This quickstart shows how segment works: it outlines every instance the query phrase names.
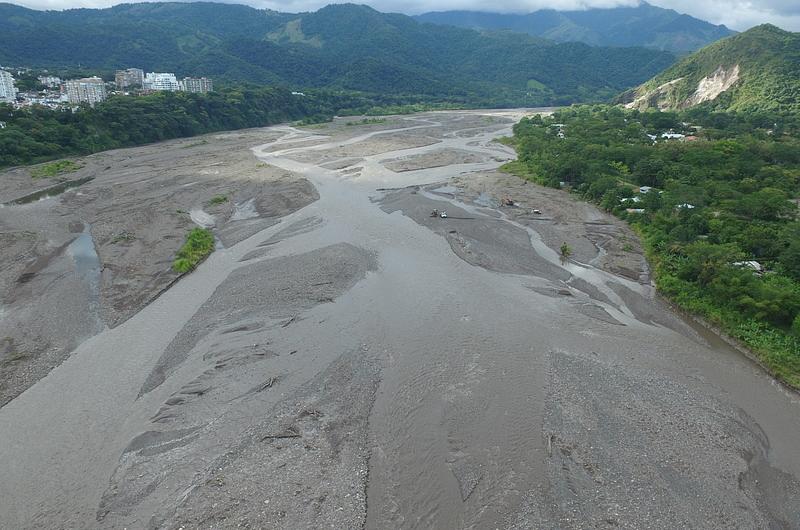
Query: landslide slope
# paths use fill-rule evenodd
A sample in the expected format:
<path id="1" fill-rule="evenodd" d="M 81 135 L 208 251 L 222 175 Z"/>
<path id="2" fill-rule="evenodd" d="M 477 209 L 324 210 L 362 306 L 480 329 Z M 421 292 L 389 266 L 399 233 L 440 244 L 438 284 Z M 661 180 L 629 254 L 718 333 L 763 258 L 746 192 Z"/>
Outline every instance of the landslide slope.
<path id="1" fill-rule="evenodd" d="M 717 110 L 794 112 L 800 111 L 800 33 L 787 32 L 768 23 L 712 44 L 685 58 L 637 88 L 620 95 L 620 101 L 630 108 L 644 109 L 653 108 L 674 110 L 687 108 L 700 104 L 706 104 Z"/>

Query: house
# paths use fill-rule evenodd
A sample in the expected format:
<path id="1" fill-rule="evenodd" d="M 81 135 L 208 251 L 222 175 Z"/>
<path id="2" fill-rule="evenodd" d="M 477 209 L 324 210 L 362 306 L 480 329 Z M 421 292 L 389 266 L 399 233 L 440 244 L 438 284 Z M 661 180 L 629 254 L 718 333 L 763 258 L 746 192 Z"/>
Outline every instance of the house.
<path id="1" fill-rule="evenodd" d="M 676 209 L 693 209 L 696 207 L 693 205 L 688 203 L 684 203 L 676 206 Z"/>
<path id="2" fill-rule="evenodd" d="M 645 213 L 645 209 L 635 208 L 627 208 L 625 211 L 628 213 L 643 214 Z"/>
<path id="3" fill-rule="evenodd" d="M 733 265 L 738 267 L 750 269 L 757 274 L 763 274 L 764 270 L 763 266 L 758 262 L 753 260 L 744 261 L 734 262 Z"/>
<path id="4" fill-rule="evenodd" d="M 653 189 L 651 186 L 641 186 L 639 189 L 639 193 L 644 194 L 648 193 L 649 192 Z"/>
<path id="5" fill-rule="evenodd" d="M 684 135 L 679 133 L 675 133 L 671 131 L 670 132 L 666 132 L 661 134 L 661 137 L 665 139 L 682 139 L 686 136 Z"/>

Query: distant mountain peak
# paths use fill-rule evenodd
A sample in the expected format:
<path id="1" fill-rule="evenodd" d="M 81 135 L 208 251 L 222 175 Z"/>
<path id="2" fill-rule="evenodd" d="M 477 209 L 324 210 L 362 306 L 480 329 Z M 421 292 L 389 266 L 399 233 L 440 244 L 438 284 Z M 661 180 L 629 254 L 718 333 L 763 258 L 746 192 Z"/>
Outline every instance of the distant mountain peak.
<path id="1" fill-rule="evenodd" d="M 517 32 L 480 32 L 456 27 L 434 27 L 402 14 L 382 13 L 362 4 L 334 4 L 311 13 L 279 13 L 240 5 L 216 3 L 131 3 L 108 9 L 86 9 L 70 11 L 42 11 L 0 6 L 0 64 L 65 70 L 76 66 L 110 79 L 115 69 L 134 67 L 186 75 L 214 77 L 215 81 L 281 84 L 302 89 L 327 88 L 409 96 L 494 105 L 555 105 L 583 101 L 606 101 L 620 91 L 643 82 L 674 61 L 673 53 L 641 48 L 593 47 L 579 43 L 557 43 Z"/>
<path id="2" fill-rule="evenodd" d="M 584 10 L 560 11 L 545 9 L 525 14 L 506 14 L 470 11 L 450 11 L 426 13 L 415 17 L 423 22 L 487 30 L 513 30 L 560 42 L 578 41 L 592 45 L 615 46 L 640 46 L 682 53 L 690 52 L 735 32 L 724 26 L 713 24 L 672 10 L 658 7 L 643 1 L 637 5 L 611 8 L 592 8 Z"/>

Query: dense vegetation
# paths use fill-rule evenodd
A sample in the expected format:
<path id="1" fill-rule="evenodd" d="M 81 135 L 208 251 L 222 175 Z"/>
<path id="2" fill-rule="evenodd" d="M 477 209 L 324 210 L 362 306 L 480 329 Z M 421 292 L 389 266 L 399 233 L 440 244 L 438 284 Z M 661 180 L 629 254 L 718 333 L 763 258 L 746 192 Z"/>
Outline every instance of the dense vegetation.
<path id="1" fill-rule="evenodd" d="M 712 44 L 685 58 L 630 93 L 629 97 L 653 94 L 646 103 L 650 106 L 658 106 L 662 108 L 682 108 L 692 104 L 690 97 L 697 89 L 701 80 L 712 76 L 721 71 L 731 72 L 737 66 L 739 70 L 739 80 L 713 101 L 714 109 L 752 112 L 789 112 L 800 113 L 800 33 L 787 32 L 769 24 L 765 24 Z"/>
<path id="2" fill-rule="evenodd" d="M 393 94 L 418 94 L 488 106 L 565 104 L 578 101 L 602 101 L 655 75 L 674 61 L 673 54 L 641 48 L 598 48 L 579 43 L 558 44 L 520 33 L 481 33 L 473 30 L 420 23 L 405 15 L 380 13 L 368 7 L 349 4 L 328 6 L 313 13 L 289 15 L 230 4 L 190 3 L 123 4 L 109 9 L 85 9 L 41 12 L 0 3 L 0 64 L 54 68 L 79 64 L 109 76 L 114 68 L 139 67 L 149 71 L 173 71 L 180 75 L 207 75 L 219 82 L 248 82 L 285 85 L 299 89 L 330 88 Z"/>
<path id="3" fill-rule="evenodd" d="M 726 27 L 714 25 L 687 15 L 641 2 L 638 6 L 629 7 L 599 8 L 571 11 L 540 10 L 527 14 L 508 14 L 468 11 L 450 11 L 426 13 L 415 17 L 419 21 L 468 28 L 490 30 L 513 30 L 560 42 L 580 42 L 597 46 L 640 46 L 676 52 L 690 52 L 734 33 Z"/>
<path id="4" fill-rule="evenodd" d="M 56 111 L 41 107 L 17 110 L 0 103 L 0 122 L 5 122 L 6 127 L 0 130 L 0 168 L 33 163 L 73 155 L 83 155 L 110 149 L 145 144 L 178 137 L 186 137 L 214 131 L 263 126 L 285 121 L 302 120 L 308 123 L 326 120 L 337 114 L 370 113 L 390 106 L 401 111 L 404 104 L 415 104 L 411 108 L 424 108 L 421 98 L 408 98 L 327 92 L 309 92 L 294 95 L 287 89 L 261 87 L 224 90 L 206 95 L 164 92 L 142 97 L 113 97 L 94 108 L 82 107 L 78 112 Z M 67 163 L 45 166 L 45 176 L 70 169 Z"/>
<path id="5" fill-rule="evenodd" d="M 509 169 L 545 185 L 566 187 L 628 221 L 641 233 L 654 268 L 658 289 L 684 309 L 701 314 L 752 348 L 779 378 L 800 388 L 800 221 L 797 214 L 800 191 L 800 118 L 773 115 L 720 113 L 699 107 L 682 113 L 627 111 L 616 107 L 583 107 L 562 110 L 547 118 L 536 117 L 522 120 L 514 129 L 519 161 Z M 669 131 L 686 134 L 688 139 L 665 139 L 660 135 Z M 753 260 L 765 267 L 763 275 L 744 262 Z"/>
<path id="6" fill-rule="evenodd" d="M 173 271 L 180 273 L 186 273 L 192 270 L 209 255 L 213 252 L 215 244 L 214 237 L 210 230 L 201 228 L 194 228 L 188 233 L 186 241 L 179 250 L 173 263 Z"/>

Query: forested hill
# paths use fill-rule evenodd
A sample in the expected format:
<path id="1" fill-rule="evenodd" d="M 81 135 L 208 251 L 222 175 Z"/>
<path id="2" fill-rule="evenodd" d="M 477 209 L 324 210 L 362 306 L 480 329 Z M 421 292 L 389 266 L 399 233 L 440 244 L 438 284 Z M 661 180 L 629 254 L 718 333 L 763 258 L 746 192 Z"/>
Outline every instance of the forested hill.
<path id="1" fill-rule="evenodd" d="M 800 390 L 800 220 L 798 206 L 800 199 L 800 116 L 755 113 L 715 112 L 701 106 L 679 112 L 644 112 L 604 106 L 577 106 L 557 111 L 553 116 L 525 118 L 514 129 L 514 140 L 520 160 L 506 167 L 542 184 L 560 187 L 562 182 L 578 194 L 633 224 L 645 242 L 659 291 L 681 307 L 710 320 L 756 352 L 767 367 L 780 379 Z"/>
<path id="2" fill-rule="evenodd" d="M 632 108 L 682 109 L 701 104 L 720 110 L 785 112 L 800 113 L 800 33 L 787 32 L 769 24 L 765 24 L 712 44 L 683 59 L 646 83 L 622 96 L 620 100 Z"/>
<path id="3" fill-rule="evenodd" d="M 644 81 L 675 62 L 671 53 L 639 48 L 592 47 L 579 43 L 558 44 L 525 34 L 508 32 L 483 33 L 466 29 L 422 24 L 405 15 L 380 13 L 366 6 L 346 4 L 328 6 L 312 13 L 294 15 L 228 4 L 204 3 L 149 3 L 120 5 L 107 9 L 84 9 L 42 12 L 0 3 L 0 64 L 50 67 L 77 66 L 107 69 L 137 67 L 152 71 L 174 71 L 180 75 L 207 75 L 223 81 L 287 84 L 291 86 L 344 89 L 401 94 L 419 94 L 483 104 L 510 105 L 566 104 L 576 101 L 602 100 Z"/>
<path id="4" fill-rule="evenodd" d="M 426 13 L 415 17 L 421 21 L 467 28 L 490 30 L 510 30 L 522 32 L 560 42 L 576 41 L 593 45 L 614 46 L 640 46 L 677 52 L 690 52 L 734 33 L 723 25 L 716 25 L 669 9 L 665 9 L 643 2 L 634 7 L 599 8 L 577 11 L 541 10 L 526 14 L 508 14 L 468 11 L 450 11 Z"/>

